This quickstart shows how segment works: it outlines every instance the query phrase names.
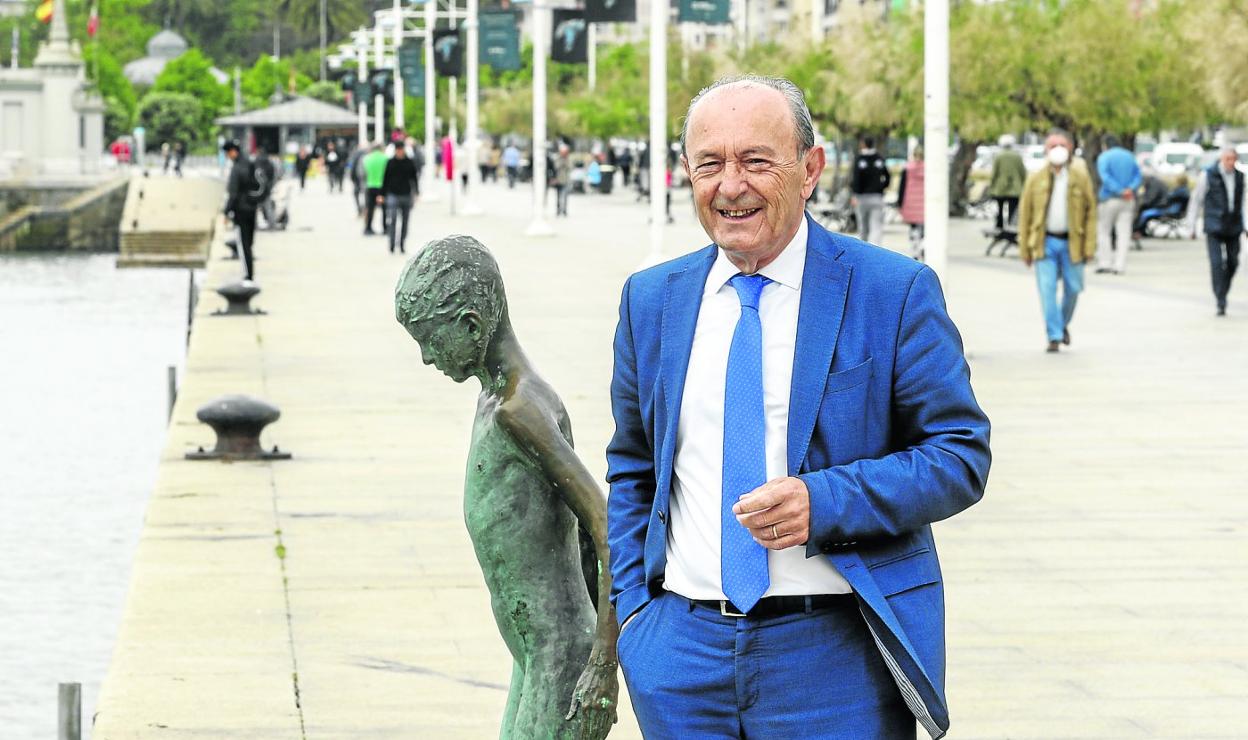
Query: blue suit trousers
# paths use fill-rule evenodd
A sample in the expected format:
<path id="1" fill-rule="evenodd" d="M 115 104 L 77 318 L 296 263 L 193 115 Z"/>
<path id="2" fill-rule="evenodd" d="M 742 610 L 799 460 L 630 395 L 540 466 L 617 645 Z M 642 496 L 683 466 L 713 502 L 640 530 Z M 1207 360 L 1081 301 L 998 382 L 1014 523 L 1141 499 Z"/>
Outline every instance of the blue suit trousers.
<path id="1" fill-rule="evenodd" d="M 624 629 L 618 642 L 619 656 L 636 717 L 647 740 L 754 738 L 765 740 L 813 738 L 844 740 L 902 740 L 915 737 L 916 724 L 883 660 L 851 595 L 835 607 L 763 619 L 731 617 L 666 591 L 648 603 Z"/>

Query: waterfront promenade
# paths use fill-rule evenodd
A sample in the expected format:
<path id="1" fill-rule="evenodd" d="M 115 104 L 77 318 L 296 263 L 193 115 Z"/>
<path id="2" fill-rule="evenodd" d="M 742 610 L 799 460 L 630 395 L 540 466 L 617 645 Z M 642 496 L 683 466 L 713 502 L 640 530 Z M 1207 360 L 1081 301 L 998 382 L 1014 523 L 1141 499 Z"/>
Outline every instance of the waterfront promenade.
<path id="1" fill-rule="evenodd" d="M 458 385 L 421 363 L 419 350 L 393 319 L 393 288 L 404 258 L 387 254 L 382 237 L 363 238 L 348 195 L 326 195 L 321 180 L 293 198 L 291 230 L 257 237 L 260 317 L 209 317 L 223 302 L 205 289 L 196 315 L 186 372 L 146 518 L 115 656 L 101 695 L 94 737 L 485 738 L 496 736 L 511 669 L 462 520 L 460 494 L 477 384 Z M 947 587 L 951 738 L 1237 738 L 1248 697 L 1248 573 L 1246 473 L 1248 469 L 1248 290 L 1238 284 L 1226 319 L 1214 319 L 1203 243 L 1150 240 L 1121 277 L 1089 276 L 1067 351 L 1046 356 L 1033 278 L 1015 259 L 982 258 L 981 223 L 955 223 L 947 288 L 950 310 L 963 332 L 978 396 L 993 422 L 994 467 L 984 502 L 936 528 Z M 495 251 L 507 282 L 513 323 L 528 354 L 562 396 L 571 415 L 579 453 L 597 480 L 606 472 L 603 450 L 612 428 L 607 390 L 619 287 L 646 254 L 646 210 L 628 194 L 574 197 L 554 239 L 527 239 L 528 190 L 486 184 L 477 201 L 490 207 L 490 217 L 450 218 L 446 200 L 417 205 L 408 256 L 427 239 L 453 232 L 472 233 Z M 271 464 L 186 462 L 182 453 L 213 441 L 194 410 L 215 395 L 254 394 L 281 406 L 283 417 L 264 434 L 295 459 Z M 669 255 L 702 246 L 705 238 L 679 190 L 667 239 Z M 240 269 L 216 247 L 204 279 L 208 289 L 235 278 Z M 640 737 L 625 706 L 613 737 Z M 903 249 L 904 227 L 892 226 L 885 241 Z"/>

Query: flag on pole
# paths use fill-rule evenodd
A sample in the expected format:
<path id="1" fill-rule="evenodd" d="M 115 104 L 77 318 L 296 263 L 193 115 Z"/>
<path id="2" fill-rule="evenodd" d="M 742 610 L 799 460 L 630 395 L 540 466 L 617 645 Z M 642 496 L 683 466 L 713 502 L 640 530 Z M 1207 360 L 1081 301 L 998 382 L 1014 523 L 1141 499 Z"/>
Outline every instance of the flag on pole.
<path id="1" fill-rule="evenodd" d="M 35 13 L 37 20 L 43 23 L 50 23 L 53 11 L 53 0 L 44 0 L 37 8 Z"/>
<path id="2" fill-rule="evenodd" d="M 94 38 L 99 28 L 98 7 L 98 0 L 94 0 L 92 3 L 90 14 L 87 25 L 87 30 L 88 36 Z"/>

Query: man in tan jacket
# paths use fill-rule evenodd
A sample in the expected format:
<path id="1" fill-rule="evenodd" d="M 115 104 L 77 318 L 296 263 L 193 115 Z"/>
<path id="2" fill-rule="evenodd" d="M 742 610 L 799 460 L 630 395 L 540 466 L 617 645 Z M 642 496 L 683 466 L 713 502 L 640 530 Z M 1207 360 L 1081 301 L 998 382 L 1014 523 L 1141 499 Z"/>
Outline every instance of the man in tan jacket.
<path id="1" fill-rule="evenodd" d="M 1070 344 L 1069 324 L 1084 283 L 1084 265 L 1093 259 L 1096 249 L 1096 197 L 1086 165 L 1082 160 L 1072 160 L 1072 140 L 1065 132 L 1055 130 L 1046 138 L 1045 149 L 1048 166 L 1029 175 L 1023 190 L 1018 221 L 1020 256 L 1029 268 L 1034 264 L 1048 341 L 1047 352 L 1056 353 L 1062 344 Z M 1057 285 L 1059 277 L 1063 285 L 1063 295 L 1060 307 L 1057 300 Z"/>

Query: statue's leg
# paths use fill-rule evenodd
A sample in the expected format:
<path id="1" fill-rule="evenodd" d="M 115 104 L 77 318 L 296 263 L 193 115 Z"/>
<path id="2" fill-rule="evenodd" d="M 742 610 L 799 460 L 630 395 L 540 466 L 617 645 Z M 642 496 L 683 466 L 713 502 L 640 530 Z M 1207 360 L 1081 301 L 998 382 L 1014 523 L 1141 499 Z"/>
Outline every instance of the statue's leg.
<path id="1" fill-rule="evenodd" d="M 524 672 L 519 662 L 514 662 L 507 703 L 504 711 L 500 733 L 500 740 L 509 740 L 513 738 L 520 739 L 520 735 L 515 734 L 515 724 L 523 691 Z"/>
<path id="2" fill-rule="evenodd" d="M 535 650 L 524 670 L 520 701 L 514 727 L 515 739 L 571 739 L 576 737 L 581 720 L 580 714 L 570 722 L 564 719 L 571 704 L 578 679 L 586 664 L 592 641 L 592 634 L 562 635 L 568 638 L 566 642 L 552 642 Z"/>

